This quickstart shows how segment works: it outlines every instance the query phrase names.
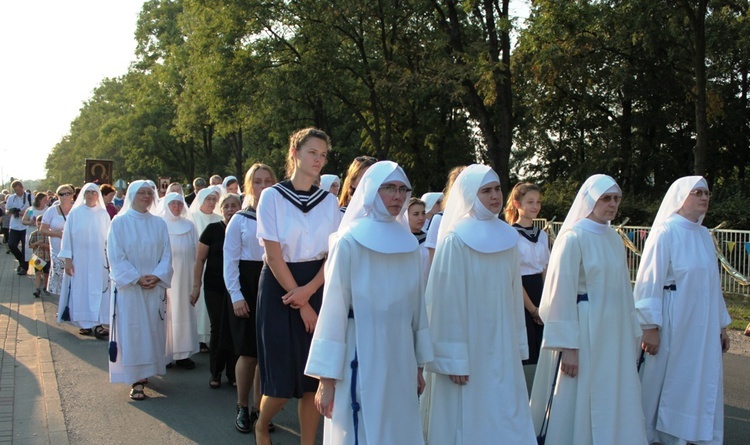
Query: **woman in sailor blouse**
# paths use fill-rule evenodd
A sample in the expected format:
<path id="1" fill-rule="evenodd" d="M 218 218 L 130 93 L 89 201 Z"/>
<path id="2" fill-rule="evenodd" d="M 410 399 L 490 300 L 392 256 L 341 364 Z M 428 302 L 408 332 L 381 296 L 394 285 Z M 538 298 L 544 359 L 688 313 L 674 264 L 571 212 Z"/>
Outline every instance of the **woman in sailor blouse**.
<path id="1" fill-rule="evenodd" d="M 535 365 L 538 361 L 543 335 L 543 323 L 538 309 L 541 299 L 544 280 L 544 272 L 549 261 L 549 250 L 548 237 L 546 233 L 533 225 L 533 221 L 538 215 L 541 208 L 541 191 L 539 187 L 530 183 L 518 183 L 514 187 L 509 196 L 506 204 L 505 213 L 506 222 L 516 229 L 520 235 L 518 240 L 519 256 L 523 286 L 527 338 L 529 346 L 529 358 L 523 361 L 523 365 Z"/>
<path id="2" fill-rule="evenodd" d="M 243 433 L 251 432 L 253 425 L 259 414 L 261 398 L 259 373 L 256 373 L 258 355 L 256 329 L 256 308 L 259 279 L 263 264 L 263 249 L 257 237 L 257 206 L 262 190 L 275 184 L 276 177 L 272 169 L 265 164 L 257 163 L 252 165 L 245 175 L 245 187 L 246 195 L 242 210 L 236 213 L 227 225 L 223 251 L 224 264 L 223 273 L 232 306 L 228 314 L 228 323 L 234 347 L 234 352 L 238 357 L 235 369 L 237 388 L 237 402 L 238 410 L 234 426 Z M 253 387 L 253 407 L 249 409 L 249 393 Z"/>
<path id="3" fill-rule="evenodd" d="M 256 318 L 258 341 L 258 356 L 263 396 L 260 415 L 255 427 L 256 442 L 263 445 L 269 444 L 268 423 L 290 397 L 299 398 L 299 415 L 302 445 L 313 445 L 320 416 L 314 404 L 314 397 L 318 381 L 304 375 L 304 368 L 321 304 L 324 278 L 324 263 L 327 255 L 329 236 L 336 231 L 341 217 L 335 197 L 313 185 L 325 163 L 331 142 L 325 132 L 312 128 L 308 128 L 292 133 L 287 158 L 287 173 L 289 179 L 263 190 L 258 207 L 257 235 L 265 249 L 263 270 L 260 278 Z"/>

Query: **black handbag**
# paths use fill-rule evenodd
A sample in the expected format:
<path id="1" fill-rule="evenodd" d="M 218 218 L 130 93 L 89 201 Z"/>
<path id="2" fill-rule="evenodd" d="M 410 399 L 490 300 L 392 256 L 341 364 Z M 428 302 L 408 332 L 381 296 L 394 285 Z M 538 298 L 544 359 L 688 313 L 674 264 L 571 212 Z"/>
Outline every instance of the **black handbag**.
<path id="1" fill-rule="evenodd" d="M 540 429 L 540 433 L 537 437 L 537 445 L 544 445 L 546 438 L 548 424 L 548 420 L 550 415 L 554 394 L 557 379 L 561 363 L 562 356 L 562 352 L 560 352 L 555 370 L 554 376 L 552 384 L 550 396 L 546 407 L 545 414 L 542 425 Z"/>
<path id="2" fill-rule="evenodd" d="M 117 293 L 116 286 L 114 292 L 114 301 L 113 308 L 112 323 L 110 329 L 109 355 L 110 362 L 115 363 L 117 358 L 118 352 L 118 347 L 116 339 L 116 318 L 117 304 L 116 306 Z"/>

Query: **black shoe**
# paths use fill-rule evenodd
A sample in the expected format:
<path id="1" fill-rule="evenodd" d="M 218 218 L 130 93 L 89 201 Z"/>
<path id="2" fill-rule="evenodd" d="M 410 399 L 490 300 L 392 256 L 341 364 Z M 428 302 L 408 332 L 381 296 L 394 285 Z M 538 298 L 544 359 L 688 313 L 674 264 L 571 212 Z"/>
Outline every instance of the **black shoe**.
<path id="1" fill-rule="evenodd" d="M 250 433 L 254 426 L 254 422 L 250 419 L 250 415 L 249 408 L 247 407 L 237 405 L 237 414 L 235 422 L 235 426 L 238 431 L 244 434 Z"/>
<path id="2" fill-rule="evenodd" d="M 176 360 L 176 366 L 180 368 L 188 370 L 193 369 L 194 369 L 196 365 L 194 361 L 189 358 L 184 359 Z"/>
<path id="3" fill-rule="evenodd" d="M 16 273 L 18 274 L 16 275 L 23 276 L 27 275 L 27 271 L 25 270 L 20 270 Z"/>
<path id="4" fill-rule="evenodd" d="M 40 290 L 38 289 L 36 289 L 33 293 L 34 297 L 36 298 L 40 298 L 41 294 Z"/>
<path id="5" fill-rule="evenodd" d="M 16 268 L 16 272 L 21 272 L 19 271 L 23 270 L 23 267 L 24 266 L 20 265 Z"/>

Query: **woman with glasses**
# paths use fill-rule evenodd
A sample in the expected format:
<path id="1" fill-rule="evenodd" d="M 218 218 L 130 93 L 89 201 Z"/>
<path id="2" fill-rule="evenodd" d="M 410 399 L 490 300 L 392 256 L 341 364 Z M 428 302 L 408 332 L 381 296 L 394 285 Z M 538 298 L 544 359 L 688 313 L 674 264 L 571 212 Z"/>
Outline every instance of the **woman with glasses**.
<path id="1" fill-rule="evenodd" d="M 501 442 L 511 444 L 536 444 L 528 403 L 528 396 L 521 360 L 528 356 L 523 309 L 522 286 L 518 260 L 517 232 L 498 217 L 503 207 L 503 199 L 498 175 L 488 166 L 476 164 L 465 168 L 452 185 L 439 231 L 437 248 L 426 289 L 427 306 L 435 359 L 426 366 L 431 373 L 431 390 L 427 421 L 427 442 L 431 445 L 486 444 Z"/>
<path id="2" fill-rule="evenodd" d="M 620 237 L 609 225 L 617 213 L 622 194 L 616 182 L 609 176 L 598 174 L 587 179 L 580 189 L 564 222 L 551 252 L 539 312 L 545 326 L 540 356 L 532 389 L 530 405 L 537 433 L 546 433 L 546 445 L 569 444 L 646 445 L 644 418 L 641 408 L 640 385 L 636 368 L 637 342 L 641 334 L 634 307 L 624 245 Z"/>
<path id="3" fill-rule="evenodd" d="M 58 309 L 58 322 L 69 322 L 80 329 L 80 333 L 87 335 L 93 332 L 97 339 L 106 339 L 109 331 L 101 325 L 109 323 L 109 273 L 106 255 L 106 242 L 110 221 L 98 184 L 88 183 L 83 186 L 65 222 L 58 258 L 63 259 L 65 274 L 63 278 Z"/>
<path id="4" fill-rule="evenodd" d="M 75 190 L 73 186 L 69 184 L 65 184 L 58 187 L 56 191 L 58 201 L 45 212 L 42 218 L 42 222 L 41 235 L 49 237 L 50 243 L 50 256 L 52 265 L 51 272 L 48 282 L 48 292 L 56 295 L 60 294 L 62 287 L 62 281 L 65 265 L 63 259 L 58 257 L 60 250 L 63 231 L 68 215 L 73 207 Z M 82 329 L 81 334 L 86 335 L 90 334 L 90 330 L 86 331 Z"/>
<path id="5" fill-rule="evenodd" d="M 112 221 L 107 240 L 108 256 L 114 288 L 110 302 L 111 314 L 110 340 L 118 345 L 114 362 L 110 352 L 109 373 L 111 383 L 125 383 L 131 385 L 130 398 L 139 402 L 146 398 L 144 390 L 150 376 L 166 373 L 166 318 L 167 302 L 166 291 L 170 286 L 172 275 L 171 252 L 168 229 L 163 219 L 150 213 L 154 200 L 155 192 L 146 181 L 138 180 L 130 184 L 122 211 Z"/>
<path id="6" fill-rule="evenodd" d="M 326 268 L 326 284 L 319 322 L 316 328 L 305 373 L 320 380 L 316 401 L 319 412 L 325 416 L 324 443 L 330 445 L 359 444 L 420 444 L 424 441 L 420 425 L 418 396 L 424 388 L 422 366 L 433 358 L 422 289 L 421 259 L 418 242 L 411 232 L 404 212 L 410 197 L 410 184 L 403 170 L 393 161 L 381 161 L 370 167 L 364 175 L 334 239 Z M 359 404 L 361 410 L 353 410 L 352 401 Z"/>
<path id="7" fill-rule="evenodd" d="M 672 184 L 664 198 L 645 244 L 635 286 L 635 304 L 643 332 L 642 397 L 649 443 L 676 444 L 722 444 L 724 410 L 722 353 L 730 349 L 725 327 L 731 322 L 723 298 L 716 255 L 711 235 L 701 223 L 708 209 L 710 194 L 706 180 L 698 175 L 679 178 Z"/>
<path id="8" fill-rule="evenodd" d="M 344 213 L 360 181 L 366 170 L 377 162 L 376 158 L 369 156 L 359 156 L 353 160 L 349 167 L 341 189 L 341 193 L 339 197 L 339 207 L 341 208 L 341 212 Z"/>
<path id="9" fill-rule="evenodd" d="M 259 417 L 255 426 L 256 442 L 262 445 L 269 445 L 268 425 L 271 419 L 291 397 L 300 399 L 298 408 L 302 445 L 313 445 L 320 416 L 313 401 L 318 381 L 303 374 L 322 299 L 325 259 L 327 255 L 329 236 L 337 229 L 341 216 L 334 196 L 313 185 L 325 163 L 330 147 L 330 140 L 325 132 L 309 127 L 291 135 L 287 161 L 288 179 L 262 191 L 258 205 L 257 236 L 265 249 L 264 264 L 260 277 L 256 317 L 258 342 L 258 357 L 263 395 Z"/>

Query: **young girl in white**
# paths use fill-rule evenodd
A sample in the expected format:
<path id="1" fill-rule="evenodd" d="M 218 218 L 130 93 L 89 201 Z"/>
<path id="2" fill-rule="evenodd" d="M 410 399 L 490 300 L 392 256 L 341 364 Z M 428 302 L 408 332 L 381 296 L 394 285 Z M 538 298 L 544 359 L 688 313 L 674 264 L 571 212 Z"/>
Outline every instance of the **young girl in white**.
<path id="1" fill-rule="evenodd" d="M 529 348 L 529 358 L 523 361 L 524 365 L 537 364 L 543 335 L 543 323 L 538 310 L 541 298 L 544 280 L 544 273 L 549 261 L 549 243 L 547 234 L 538 228 L 533 226 L 533 221 L 538 215 L 541 208 L 541 191 L 538 186 L 530 183 L 518 183 L 511 192 L 506 203 L 505 214 L 506 222 L 514 227 L 519 233 L 518 247 L 523 287 L 527 337 Z"/>

